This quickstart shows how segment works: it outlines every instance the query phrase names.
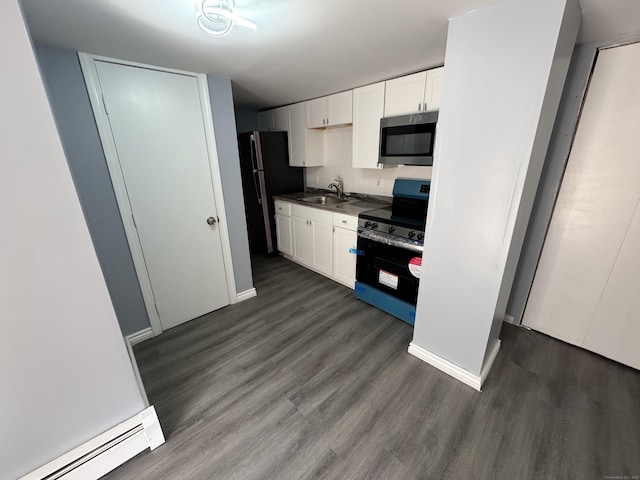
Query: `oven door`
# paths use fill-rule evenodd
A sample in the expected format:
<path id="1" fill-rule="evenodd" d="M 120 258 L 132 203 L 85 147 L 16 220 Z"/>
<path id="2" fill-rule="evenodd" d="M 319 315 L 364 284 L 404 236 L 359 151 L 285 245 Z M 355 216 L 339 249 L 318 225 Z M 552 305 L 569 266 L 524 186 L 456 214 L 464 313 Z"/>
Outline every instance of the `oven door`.
<path id="1" fill-rule="evenodd" d="M 419 279 L 422 261 L 422 246 L 377 233 L 366 231 L 359 231 L 358 240 L 358 255 L 356 267 L 356 282 L 366 285 L 409 304 L 415 307 L 417 299 Z"/>

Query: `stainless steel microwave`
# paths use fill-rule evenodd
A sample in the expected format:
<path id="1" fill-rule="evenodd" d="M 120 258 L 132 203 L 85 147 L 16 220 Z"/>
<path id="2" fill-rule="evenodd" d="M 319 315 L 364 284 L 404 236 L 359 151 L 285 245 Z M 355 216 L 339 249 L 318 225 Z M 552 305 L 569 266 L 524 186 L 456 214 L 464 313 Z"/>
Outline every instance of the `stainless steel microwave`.
<path id="1" fill-rule="evenodd" d="M 380 122 L 380 134 L 379 163 L 386 164 L 421 165 L 426 166 L 433 166 L 433 159 L 438 111 L 383 118 Z"/>

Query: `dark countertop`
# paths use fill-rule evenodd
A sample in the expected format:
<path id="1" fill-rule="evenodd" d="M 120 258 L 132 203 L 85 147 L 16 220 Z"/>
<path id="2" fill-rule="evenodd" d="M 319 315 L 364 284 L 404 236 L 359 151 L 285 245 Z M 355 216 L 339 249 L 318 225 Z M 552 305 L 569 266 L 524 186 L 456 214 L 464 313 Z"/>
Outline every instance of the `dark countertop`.
<path id="1" fill-rule="evenodd" d="M 329 196 L 335 196 L 335 194 L 322 191 L 312 193 L 301 192 L 292 194 L 273 195 L 273 199 L 295 203 L 306 206 L 348 215 L 357 216 L 362 212 L 369 210 L 381 208 L 391 205 L 391 197 L 372 196 L 361 194 L 348 194 L 349 201 L 335 205 L 321 205 L 303 201 L 303 199 L 324 195 Z"/>

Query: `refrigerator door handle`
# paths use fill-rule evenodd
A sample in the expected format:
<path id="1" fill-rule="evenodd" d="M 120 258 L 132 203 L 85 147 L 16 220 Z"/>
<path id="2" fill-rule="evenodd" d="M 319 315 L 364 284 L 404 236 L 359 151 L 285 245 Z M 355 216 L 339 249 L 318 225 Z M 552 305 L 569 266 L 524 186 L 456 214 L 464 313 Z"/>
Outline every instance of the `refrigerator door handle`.
<path id="1" fill-rule="evenodd" d="M 255 152 L 256 146 L 254 135 L 250 135 L 251 147 L 251 151 L 252 171 L 253 181 L 257 199 L 259 205 L 262 205 L 262 197 L 259 186 L 258 178 L 259 172 L 257 168 L 256 156 Z"/>

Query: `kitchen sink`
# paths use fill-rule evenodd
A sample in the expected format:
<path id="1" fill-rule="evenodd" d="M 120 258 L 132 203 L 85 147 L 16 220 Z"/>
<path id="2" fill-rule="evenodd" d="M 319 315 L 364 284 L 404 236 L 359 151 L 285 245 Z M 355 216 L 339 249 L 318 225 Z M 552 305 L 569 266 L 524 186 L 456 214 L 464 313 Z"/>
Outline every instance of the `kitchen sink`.
<path id="1" fill-rule="evenodd" d="M 350 201 L 349 199 L 340 199 L 336 197 L 332 196 L 327 196 L 323 195 L 321 196 L 316 196 L 302 199 L 302 201 L 313 204 L 320 205 L 327 205 L 329 206 L 341 204 Z"/>

